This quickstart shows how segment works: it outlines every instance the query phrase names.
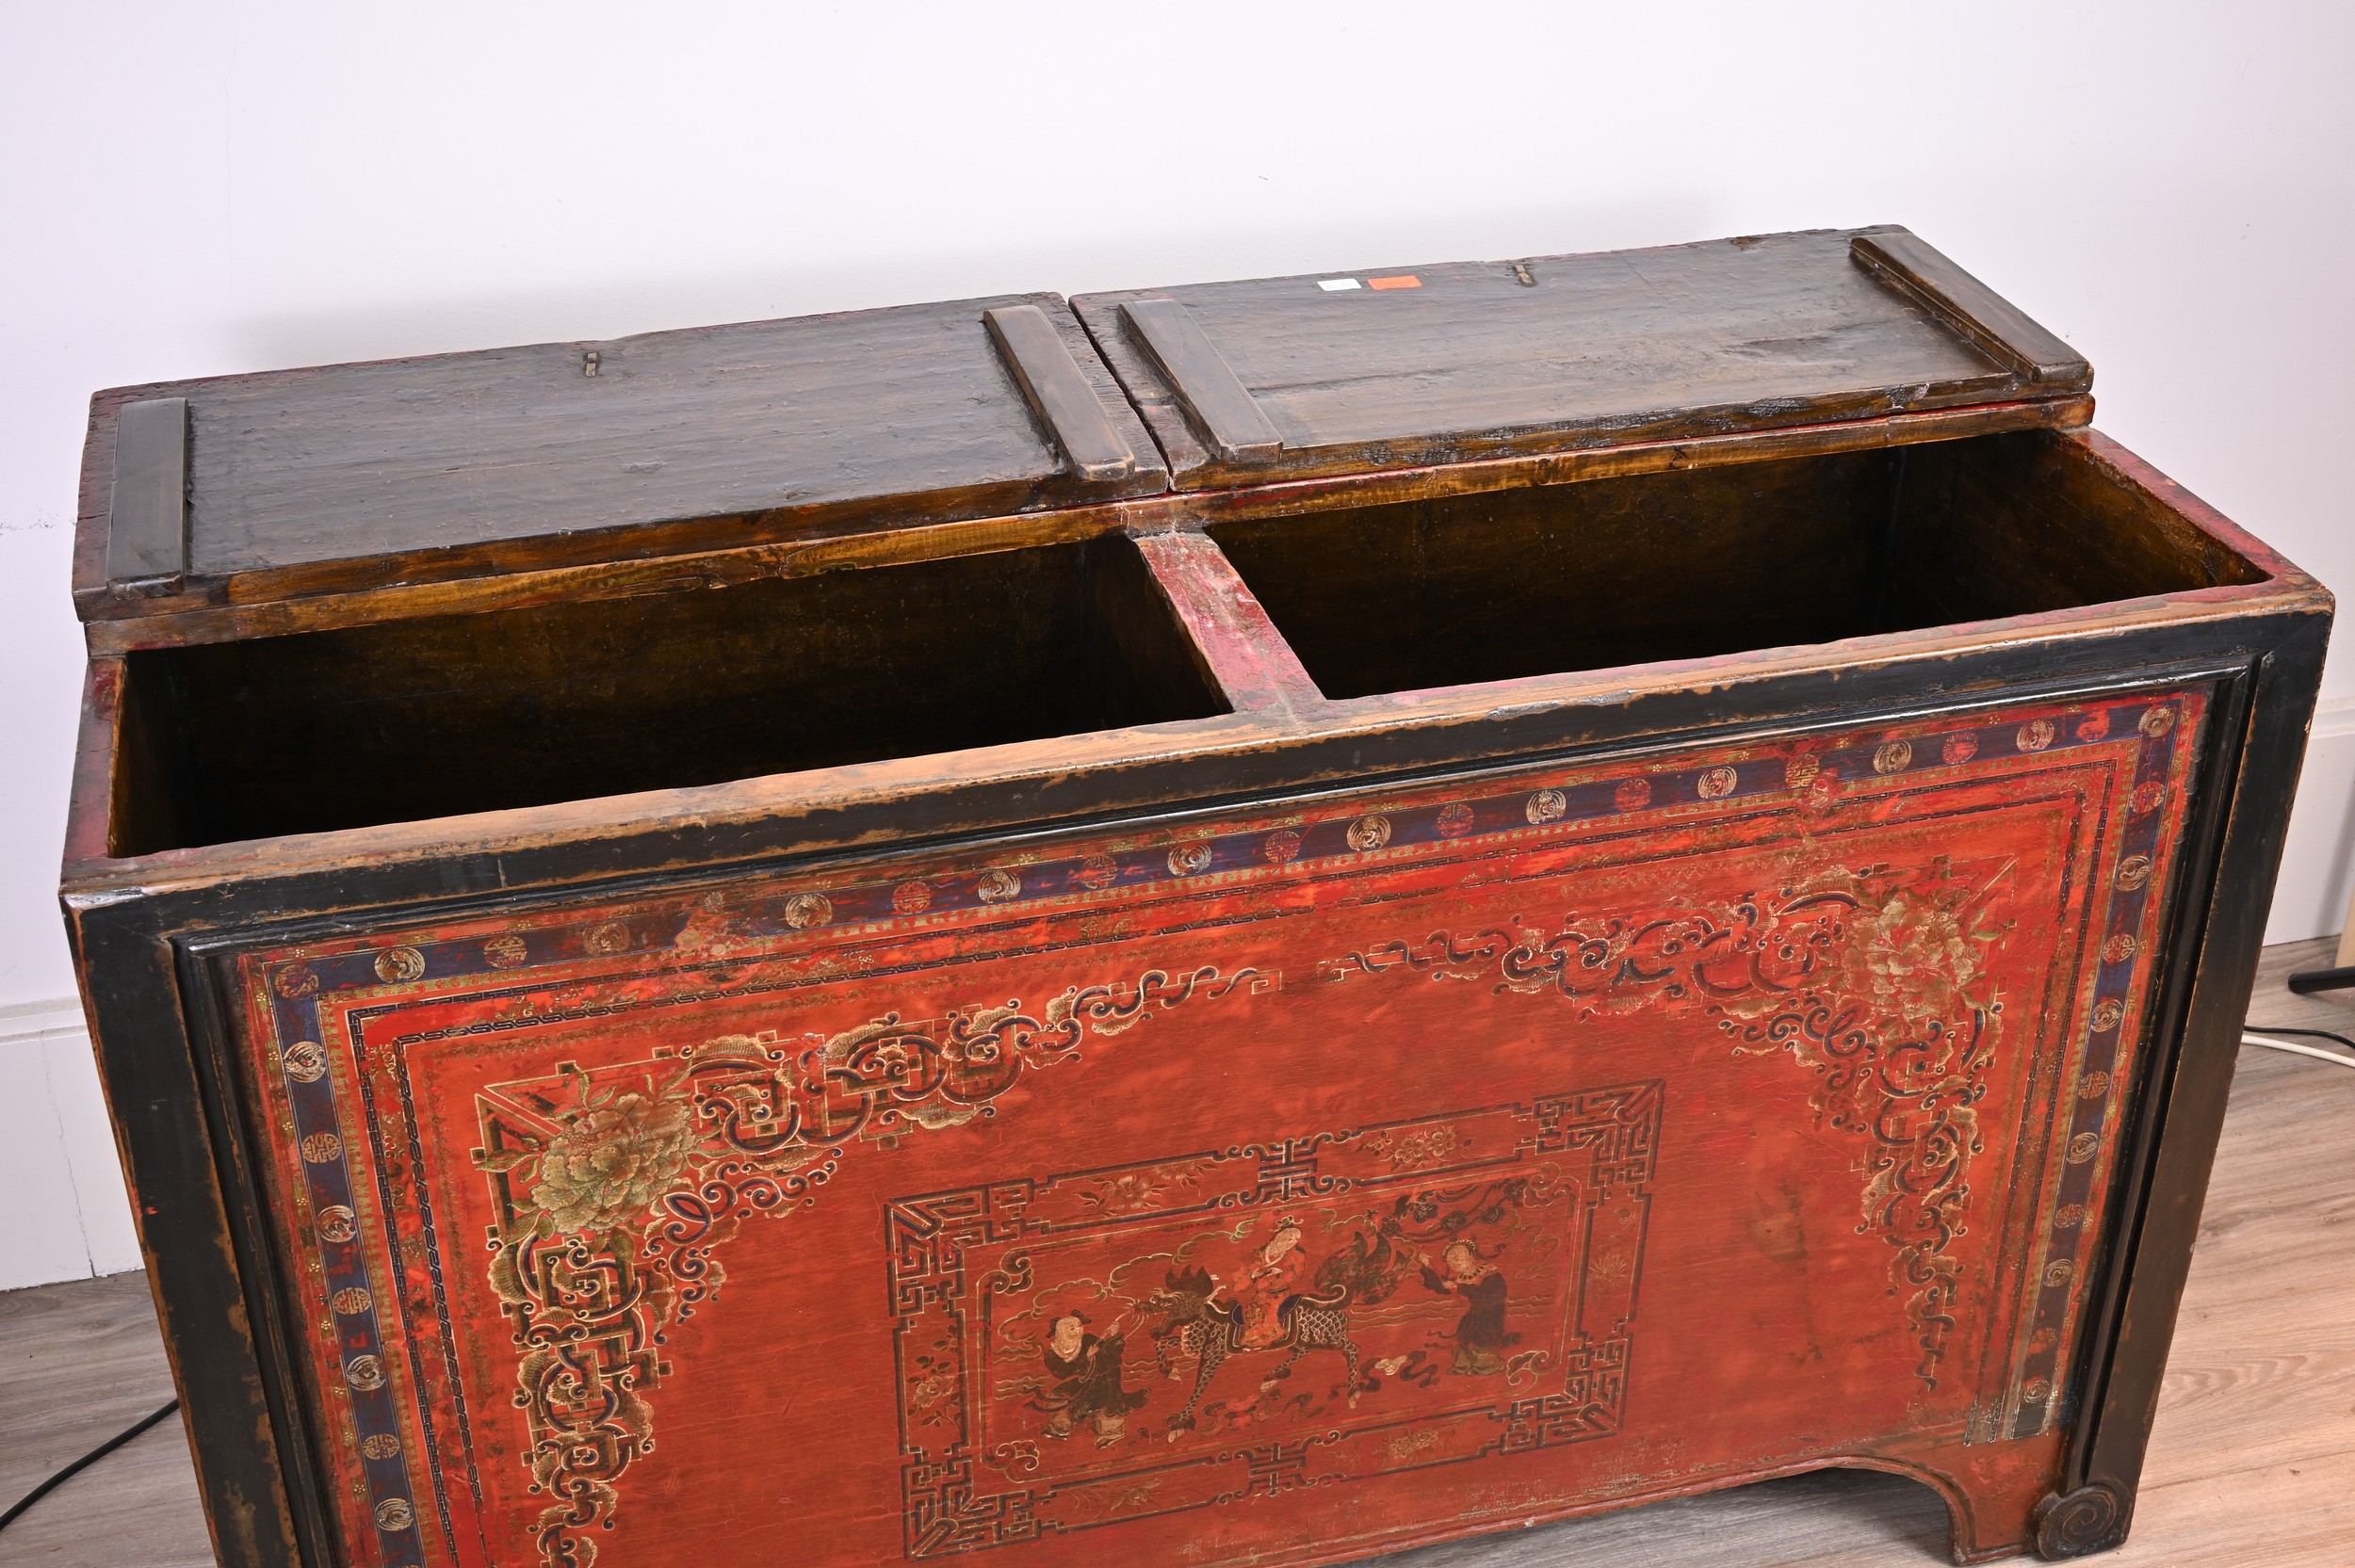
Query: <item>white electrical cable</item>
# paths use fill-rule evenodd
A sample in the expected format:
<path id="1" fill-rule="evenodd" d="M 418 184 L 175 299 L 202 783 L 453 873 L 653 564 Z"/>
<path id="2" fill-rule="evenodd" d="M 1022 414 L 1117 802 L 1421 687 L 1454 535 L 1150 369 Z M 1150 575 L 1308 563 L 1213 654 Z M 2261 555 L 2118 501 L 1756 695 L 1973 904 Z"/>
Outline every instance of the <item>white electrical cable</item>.
<path id="1" fill-rule="evenodd" d="M 2345 1067 L 2355 1068 L 2355 1057 L 2303 1043 L 2278 1039 L 2244 1030 L 2241 1043 L 2302 1055 L 2331 1062 Z"/>

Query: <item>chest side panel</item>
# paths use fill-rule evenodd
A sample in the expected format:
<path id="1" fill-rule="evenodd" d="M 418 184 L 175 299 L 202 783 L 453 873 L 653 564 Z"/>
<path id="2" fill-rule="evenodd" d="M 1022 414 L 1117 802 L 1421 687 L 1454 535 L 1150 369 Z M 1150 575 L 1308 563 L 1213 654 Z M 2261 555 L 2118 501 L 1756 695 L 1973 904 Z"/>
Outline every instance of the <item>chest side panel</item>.
<path id="1" fill-rule="evenodd" d="M 2203 702 L 2181 691 L 1475 777 L 1157 826 L 423 926 L 244 955 L 241 1012 L 284 1244 L 297 1269 L 324 1455 L 351 1561 L 382 1564 L 734 1561 L 778 1546 L 841 1564 L 986 1552 L 1011 1567 L 1087 1560 L 1315 1562 L 1536 1515 L 1935 1443 L 2048 1465 L 2144 1009 Z"/>

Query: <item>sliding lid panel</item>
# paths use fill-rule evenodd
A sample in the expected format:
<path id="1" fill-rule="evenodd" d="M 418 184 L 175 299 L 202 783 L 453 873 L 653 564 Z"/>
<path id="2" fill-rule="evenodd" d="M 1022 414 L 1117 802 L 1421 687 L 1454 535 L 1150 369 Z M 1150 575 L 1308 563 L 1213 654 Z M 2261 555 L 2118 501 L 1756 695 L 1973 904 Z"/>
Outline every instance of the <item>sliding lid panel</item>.
<path id="1" fill-rule="evenodd" d="M 1516 454 L 1869 418 L 1908 411 L 2080 396 L 2091 386 L 2091 367 L 2071 348 L 1905 229 L 1795 233 L 1642 251 L 1229 283 L 1080 296 L 1072 302 L 1159 440 L 1179 490 L 1468 461 Z"/>
<path id="2" fill-rule="evenodd" d="M 1161 492 L 1168 477 L 1151 441 L 1061 297 L 1038 294 L 166 384 L 100 393 L 93 403 L 77 545 L 76 597 L 85 618 L 151 615 L 200 605 L 270 599 L 1016 513 Z"/>

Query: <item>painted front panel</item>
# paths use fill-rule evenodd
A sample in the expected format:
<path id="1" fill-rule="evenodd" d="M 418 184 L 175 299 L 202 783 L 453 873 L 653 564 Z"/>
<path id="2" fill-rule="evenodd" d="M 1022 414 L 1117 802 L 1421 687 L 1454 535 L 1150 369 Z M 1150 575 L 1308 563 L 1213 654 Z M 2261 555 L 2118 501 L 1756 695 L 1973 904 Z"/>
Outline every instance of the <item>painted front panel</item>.
<path id="1" fill-rule="evenodd" d="M 1004 1568 L 1092 1561 L 1314 1561 L 1852 1457 L 2031 1497 L 2050 1483 L 2068 1418 L 2065 1375 L 2148 998 L 2202 701 L 2178 691 L 1361 792 L 1249 813 L 439 923 L 245 955 L 239 970 L 256 1115 L 311 1350 L 317 1427 L 354 1563 L 856 1563 L 981 1554 Z"/>

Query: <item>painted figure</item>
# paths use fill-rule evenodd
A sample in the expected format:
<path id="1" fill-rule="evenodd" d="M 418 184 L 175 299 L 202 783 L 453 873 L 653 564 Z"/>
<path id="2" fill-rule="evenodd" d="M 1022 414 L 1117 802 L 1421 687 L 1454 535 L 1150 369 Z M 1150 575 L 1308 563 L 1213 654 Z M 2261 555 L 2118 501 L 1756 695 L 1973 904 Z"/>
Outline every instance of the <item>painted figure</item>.
<path id="1" fill-rule="evenodd" d="M 1441 1268 L 1424 1267 L 1423 1281 L 1429 1290 L 1461 1297 L 1467 1309 L 1457 1324 L 1451 1372 L 1474 1377 L 1506 1370 L 1505 1349 L 1520 1337 L 1505 1331 L 1506 1282 L 1498 1266 L 1483 1255 L 1475 1242 L 1461 1238 L 1450 1244 L 1442 1253 Z"/>
<path id="2" fill-rule="evenodd" d="M 1286 1218 L 1260 1251 L 1248 1261 L 1232 1288 L 1232 1299 L 1242 1312 L 1242 1349 L 1262 1350 L 1274 1347 L 1286 1337 L 1283 1308 L 1288 1299 L 1299 1292 L 1307 1271 L 1307 1258 L 1302 1250 L 1303 1232 L 1297 1223 Z"/>
<path id="3" fill-rule="evenodd" d="M 1124 1389 L 1122 1361 L 1126 1339 L 1116 1319 L 1113 1332 L 1102 1337 L 1086 1333 L 1086 1317 L 1075 1311 L 1057 1317 L 1040 1349 L 1050 1383 L 1041 1406 L 1049 1412 L 1045 1434 L 1055 1439 L 1067 1439 L 1083 1420 L 1092 1426 L 1097 1448 L 1111 1447 L 1125 1436 L 1127 1415 L 1145 1403 L 1146 1394 Z"/>

